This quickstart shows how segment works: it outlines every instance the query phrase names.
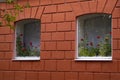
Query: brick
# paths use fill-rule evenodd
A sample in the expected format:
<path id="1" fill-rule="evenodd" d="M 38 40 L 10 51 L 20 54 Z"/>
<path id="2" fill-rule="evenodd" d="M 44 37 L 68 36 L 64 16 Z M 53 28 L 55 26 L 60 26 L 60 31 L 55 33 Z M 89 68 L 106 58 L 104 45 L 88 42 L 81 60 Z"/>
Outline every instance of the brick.
<path id="1" fill-rule="evenodd" d="M 41 51 L 44 50 L 45 50 L 45 43 L 44 42 L 40 42 L 41 47 L 40 45 Z"/>
<path id="2" fill-rule="evenodd" d="M 55 4 L 64 3 L 64 0 L 52 0 L 52 3 Z"/>
<path id="3" fill-rule="evenodd" d="M 40 72 L 39 75 L 39 80 L 52 80 L 50 79 L 51 77 L 49 72 Z"/>
<path id="4" fill-rule="evenodd" d="M 31 62 L 21 62 L 21 70 L 31 70 L 32 66 Z"/>
<path id="5" fill-rule="evenodd" d="M 112 55 L 113 55 L 113 59 L 120 59 L 120 55 L 118 54 L 120 54 L 120 50 L 113 50 Z"/>
<path id="6" fill-rule="evenodd" d="M 52 13 L 57 12 L 57 6 L 56 5 L 52 5 L 50 6 L 46 6 L 44 12 L 45 13 Z"/>
<path id="7" fill-rule="evenodd" d="M 40 0 L 32 1 L 34 0 L 29 0 L 30 7 L 31 6 L 38 6 L 40 4 Z"/>
<path id="8" fill-rule="evenodd" d="M 25 0 L 23 1 L 19 0 L 17 1 L 19 5 L 24 6 L 28 1 L 29 0 Z"/>
<path id="9" fill-rule="evenodd" d="M 117 45 L 118 48 L 116 49 L 120 49 L 120 40 L 118 40 Z"/>
<path id="10" fill-rule="evenodd" d="M 101 72 L 101 62 L 94 62 L 90 63 L 92 62 L 87 62 L 87 69 L 86 67 L 87 71 L 97 72 Z"/>
<path id="11" fill-rule="evenodd" d="M 1 5 L 0 8 L 1 9 L 6 9 L 6 3 L 2 3 L 2 4 L 0 4 Z"/>
<path id="12" fill-rule="evenodd" d="M 13 43 L 9 43 L 10 47 L 10 51 L 11 53 L 14 49 L 14 45 L 15 46 Z"/>
<path id="13" fill-rule="evenodd" d="M 56 23 L 50 23 L 46 24 L 46 31 L 51 32 L 56 31 Z"/>
<path id="14" fill-rule="evenodd" d="M 112 61 L 114 62 L 106 62 L 102 63 L 102 72 L 117 72 L 118 70 L 118 62 L 116 61 Z"/>
<path id="15" fill-rule="evenodd" d="M 72 71 L 85 71 L 86 69 L 86 62 L 78 62 L 72 61 Z"/>
<path id="16" fill-rule="evenodd" d="M 39 62 L 32 62 L 32 70 L 42 70 L 40 71 L 44 70 L 44 61 L 40 60 Z"/>
<path id="17" fill-rule="evenodd" d="M 118 40 L 114 40 L 113 38 L 112 42 L 113 40 L 112 44 L 113 44 L 112 48 L 114 49 L 118 49 L 118 43 L 119 45 Z"/>
<path id="18" fill-rule="evenodd" d="M 19 62 L 15 62 L 11 61 L 10 64 L 10 70 L 20 70 L 21 68 L 21 63 Z"/>
<path id="19" fill-rule="evenodd" d="M 14 40 L 14 36 L 10 34 L 11 35 L 5 35 L 5 42 L 13 42 Z"/>
<path id="20" fill-rule="evenodd" d="M 74 12 L 75 16 L 78 16 L 84 13 L 84 12 L 80 4 L 80 2 L 76 2 L 78 3 L 71 3 L 72 8 Z"/>
<path id="21" fill-rule="evenodd" d="M 76 72 L 65 72 L 65 80 L 78 80 L 78 73 Z"/>
<path id="22" fill-rule="evenodd" d="M 3 73 L 4 72 L 0 71 L 0 80 L 3 80 Z"/>
<path id="23" fill-rule="evenodd" d="M 71 50 L 71 42 L 69 41 L 61 41 L 57 42 L 57 50 Z"/>
<path id="24" fill-rule="evenodd" d="M 65 0 L 65 2 L 74 2 L 79 0 Z"/>
<path id="25" fill-rule="evenodd" d="M 6 8 L 9 9 L 13 8 L 14 5 L 12 4 L 8 4 L 7 3 Z"/>
<path id="26" fill-rule="evenodd" d="M 56 71 L 56 63 L 57 65 L 56 60 L 46 60 L 45 63 L 45 70 L 48 71 Z"/>
<path id="27" fill-rule="evenodd" d="M 41 19 L 42 14 L 44 9 L 44 7 L 40 7 L 42 6 L 38 7 L 38 10 L 36 14 L 35 18 L 40 19 Z"/>
<path id="28" fill-rule="evenodd" d="M 13 57 L 13 52 L 5 52 L 4 55 L 4 59 L 6 59 L 11 60 Z M 13 49 L 12 48 L 12 50 L 13 50 Z"/>
<path id="29" fill-rule="evenodd" d="M 120 73 L 120 61 L 118 61 L 118 70 Z"/>
<path id="30" fill-rule="evenodd" d="M 68 21 L 74 21 L 75 19 L 75 14 L 72 12 L 66 12 L 65 16 L 65 20 Z"/>
<path id="31" fill-rule="evenodd" d="M 70 5 L 71 4 L 61 4 L 57 6 L 59 7 L 58 8 L 57 12 L 63 12 L 68 11 L 72 11 L 72 9 Z"/>
<path id="32" fill-rule="evenodd" d="M 81 73 L 83 72 L 79 73 L 79 80 L 93 80 L 93 74 L 91 73 Z"/>
<path id="33" fill-rule="evenodd" d="M 51 80 L 64 80 L 64 72 L 52 72 L 51 75 Z"/>
<path id="34" fill-rule="evenodd" d="M 120 8 L 114 8 L 112 15 L 113 18 L 117 18 L 120 17 L 120 13 L 119 15 L 120 11 Z"/>
<path id="35" fill-rule="evenodd" d="M 23 12 L 20 12 L 18 16 L 18 20 L 21 20 L 25 18 L 25 16 L 24 12 L 25 12 L 23 8 Z"/>
<path id="36" fill-rule="evenodd" d="M 118 19 L 112 19 L 112 28 L 118 28 Z"/>
<path id="37" fill-rule="evenodd" d="M 120 29 L 120 17 L 118 20 L 118 26 Z"/>
<path id="38" fill-rule="evenodd" d="M 118 80 L 120 77 L 120 73 L 111 73 L 111 80 Z"/>
<path id="39" fill-rule="evenodd" d="M 10 44 L 8 43 L 0 43 L 0 51 L 6 51 L 10 50 Z"/>
<path id="40" fill-rule="evenodd" d="M 15 74 L 15 80 L 26 80 L 26 76 L 25 71 L 16 71 Z"/>
<path id="41" fill-rule="evenodd" d="M 3 74 L 4 80 L 14 80 L 14 72 L 12 71 L 7 71 L 3 72 Z"/>
<path id="42" fill-rule="evenodd" d="M 0 59 L 4 59 L 4 52 L 0 52 Z"/>
<path id="43" fill-rule="evenodd" d="M 82 7 L 85 15 L 85 13 L 90 13 L 90 9 L 89 4 L 86 0 L 85 2 L 81 2 L 80 4 Z"/>
<path id="44" fill-rule="evenodd" d="M 70 50 L 76 50 L 76 41 L 72 41 L 72 49 Z"/>
<path id="45" fill-rule="evenodd" d="M 32 7 L 31 10 L 31 18 L 35 18 L 38 8 L 39 7 Z"/>
<path id="46" fill-rule="evenodd" d="M 76 32 L 76 22 L 72 22 L 72 30 L 75 30 Z"/>
<path id="47" fill-rule="evenodd" d="M 41 24 L 41 32 L 45 32 L 46 30 L 46 25 L 45 24 Z"/>
<path id="48" fill-rule="evenodd" d="M 75 51 L 65 51 L 65 59 L 74 59 L 75 57 Z"/>
<path id="49" fill-rule="evenodd" d="M 93 0 L 89 2 L 90 12 L 92 13 L 96 13 L 97 11 L 97 1 Z"/>
<path id="50" fill-rule="evenodd" d="M 53 32 L 52 35 L 52 40 L 64 40 L 64 35 L 65 37 L 64 32 Z"/>
<path id="51" fill-rule="evenodd" d="M 120 38 L 120 29 L 112 29 L 112 34 L 113 40 L 115 38 L 116 39 Z"/>
<path id="52" fill-rule="evenodd" d="M 43 16 L 42 14 L 41 22 L 43 23 L 52 22 L 52 15 L 50 14 L 44 14 Z"/>
<path id="53" fill-rule="evenodd" d="M 110 74 L 108 73 L 94 73 L 94 80 L 110 80 Z"/>
<path id="54" fill-rule="evenodd" d="M 75 40 L 76 36 L 75 38 L 76 33 L 71 31 L 72 32 L 65 32 L 65 40 Z"/>
<path id="55" fill-rule="evenodd" d="M 31 8 L 24 8 L 25 13 L 24 11 L 25 18 L 30 18 L 31 14 Z"/>
<path id="56" fill-rule="evenodd" d="M 51 51 L 41 51 L 40 55 L 41 57 L 41 59 L 51 59 Z"/>
<path id="57" fill-rule="evenodd" d="M 4 35 L 0 35 L 0 42 L 5 42 L 5 40 Z"/>
<path id="58" fill-rule="evenodd" d="M 56 13 L 54 14 L 53 15 L 53 22 L 60 22 L 65 20 L 65 14 L 63 13 Z"/>
<path id="59" fill-rule="evenodd" d="M 112 1 L 114 0 L 110 0 L 106 2 L 108 3 L 105 4 L 104 12 L 107 13 L 111 13 L 116 4 L 117 0 Z"/>
<path id="60" fill-rule="evenodd" d="M 60 60 L 58 61 L 57 62 L 57 71 L 70 71 L 71 69 L 71 61 L 69 60 Z"/>
<path id="61" fill-rule="evenodd" d="M 98 0 L 97 8 L 97 12 L 103 12 L 104 7 L 107 0 Z"/>
<path id="62" fill-rule="evenodd" d="M 64 59 L 64 51 L 52 51 L 52 59 Z"/>
<path id="63" fill-rule="evenodd" d="M 41 33 L 41 40 L 43 41 L 47 41 L 51 40 L 51 36 L 52 38 L 51 33 Z"/>
<path id="64" fill-rule="evenodd" d="M 120 0 L 118 0 L 117 5 L 115 6 L 119 7 L 120 5 Z"/>
<path id="65" fill-rule="evenodd" d="M 45 50 L 56 50 L 56 42 L 45 42 Z"/>
<path id="66" fill-rule="evenodd" d="M 50 0 L 41 0 L 40 3 L 42 5 L 48 5 L 52 3 L 52 1 Z"/>
<path id="67" fill-rule="evenodd" d="M 38 72 L 26 72 L 26 80 L 38 80 Z"/>
<path id="68" fill-rule="evenodd" d="M 7 60 L 1 60 L 0 63 L 0 70 L 9 70 L 9 61 Z"/>
<path id="69" fill-rule="evenodd" d="M 8 27 L 0 27 L 0 34 L 9 34 L 10 32 L 10 28 Z"/>
<path id="70" fill-rule="evenodd" d="M 57 31 L 70 31 L 71 29 L 71 22 L 65 22 L 61 23 L 57 23 Z"/>

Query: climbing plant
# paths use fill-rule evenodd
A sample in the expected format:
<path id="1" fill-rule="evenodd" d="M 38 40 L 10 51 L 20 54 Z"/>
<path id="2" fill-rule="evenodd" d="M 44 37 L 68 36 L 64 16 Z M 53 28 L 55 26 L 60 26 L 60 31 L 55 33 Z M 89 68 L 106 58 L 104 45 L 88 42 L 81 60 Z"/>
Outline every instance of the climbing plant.
<path id="1" fill-rule="evenodd" d="M 15 28 L 13 23 L 16 21 L 16 17 L 18 16 L 20 12 L 23 12 L 23 9 L 26 8 L 30 8 L 30 7 L 29 3 L 24 4 L 26 5 L 21 5 L 17 3 L 17 0 L 6 0 L 6 4 L 13 5 L 12 11 L 13 9 L 14 13 L 12 13 L 7 9 L 0 9 L 0 13 L 4 13 L 5 14 L 0 14 L 0 18 L 2 18 L 5 22 L 6 20 L 6 25 L 12 29 L 14 30 L 14 28 Z M 0 21 L 0 26 L 2 26 L 2 21 Z"/>

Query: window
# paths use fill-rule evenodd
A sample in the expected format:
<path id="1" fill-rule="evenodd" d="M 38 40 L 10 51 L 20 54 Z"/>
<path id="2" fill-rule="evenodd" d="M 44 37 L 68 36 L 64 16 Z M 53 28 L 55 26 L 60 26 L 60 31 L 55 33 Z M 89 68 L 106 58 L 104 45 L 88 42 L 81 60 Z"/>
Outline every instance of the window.
<path id="1" fill-rule="evenodd" d="M 78 23 L 77 30 L 77 59 L 75 60 L 112 60 L 111 55 L 112 55 L 111 52 L 111 15 L 107 14 L 89 14 L 87 15 L 83 15 L 78 17 L 77 20 L 77 25 Z"/>
<path id="2" fill-rule="evenodd" d="M 35 19 L 25 19 L 27 20 L 23 20 L 16 22 L 16 30 L 15 35 L 16 33 L 15 49 L 15 54 L 16 52 L 15 56 L 15 60 L 35 60 L 35 59 L 39 60 L 40 52 L 40 21 Z"/>

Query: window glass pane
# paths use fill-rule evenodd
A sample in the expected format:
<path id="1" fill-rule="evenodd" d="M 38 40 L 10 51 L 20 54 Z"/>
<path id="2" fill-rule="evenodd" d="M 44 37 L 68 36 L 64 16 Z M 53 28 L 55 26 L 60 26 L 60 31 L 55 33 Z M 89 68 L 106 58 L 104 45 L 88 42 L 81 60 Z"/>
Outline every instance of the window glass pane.
<path id="1" fill-rule="evenodd" d="M 29 19 L 27 20 L 23 20 L 16 23 L 16 54 L 17 52 L 16 56 L 39 56 L 40 54 L 40 21 L 39 20 Z"/>
<path id="2" fill-rule="evenodd" d="M 106 14 L 92 14 L 88 15 L 84 15 L 79 17 L 78 20 L 78 56 L 111 56 L 111 16 Z"/>

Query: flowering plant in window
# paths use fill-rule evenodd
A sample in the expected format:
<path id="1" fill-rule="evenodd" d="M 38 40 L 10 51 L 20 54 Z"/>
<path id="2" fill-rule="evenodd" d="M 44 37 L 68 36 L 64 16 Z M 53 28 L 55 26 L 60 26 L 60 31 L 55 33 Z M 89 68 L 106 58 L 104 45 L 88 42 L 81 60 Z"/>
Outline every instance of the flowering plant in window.
<path id="1" fill-rule="evenodd" d="M 86 38 L 83 39 L 83 37 L 80 41 L 82 42 L 79 44 L 79 56 L 110 56 L 111 54 L 111 34 L 106 34 L 103 38 L 101 36 L 97 36 L 96 39 L 97 37 L 98 43 L 97 44 L 93 44 L 95 43 L 91 41 L 87 41 L 89 40 Z M 101 40 L 100 41 L 101 38 L 103 39 Z"/>
<path id="2" fill-rule="evenodd" d="M 37 46 L 33 46 L 32 42 L 29 42 L 29 47 L 25 46 L 27 45 L 22 41 L 24 35 L 23 34 L 19 34 L 16 39 L 16 46 L 17 56 L 39 56 L 40 53 Z"/>

